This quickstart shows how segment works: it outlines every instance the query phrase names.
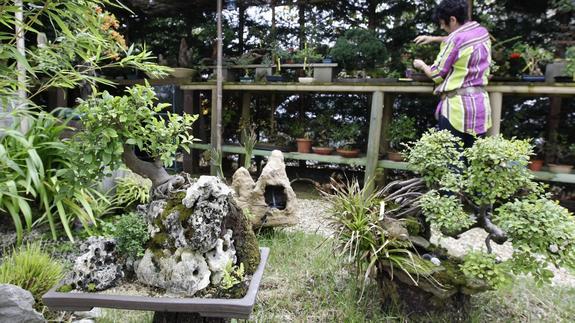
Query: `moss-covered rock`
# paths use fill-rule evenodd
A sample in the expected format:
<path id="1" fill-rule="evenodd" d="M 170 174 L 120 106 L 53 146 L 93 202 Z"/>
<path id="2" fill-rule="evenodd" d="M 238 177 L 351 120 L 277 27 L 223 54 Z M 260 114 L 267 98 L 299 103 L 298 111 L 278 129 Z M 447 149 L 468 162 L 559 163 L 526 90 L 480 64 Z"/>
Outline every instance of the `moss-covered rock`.
<path id="1" fill-rule="evenodd" d="M 228 200 L 229 204 L 229 213 L 225 220 L 224 225 L 226 229 L 231 229 L 233 232 L 233 238 L 236 249 L 236 254 L 238 263 L 243 263 L 247 274 L 253 274 L 260 262 L 260 254 L 258 242 L 252 228 L 251 223 L 243 213 L 241 209 L 237 205 L 233 198 L 230 196 Z"/>

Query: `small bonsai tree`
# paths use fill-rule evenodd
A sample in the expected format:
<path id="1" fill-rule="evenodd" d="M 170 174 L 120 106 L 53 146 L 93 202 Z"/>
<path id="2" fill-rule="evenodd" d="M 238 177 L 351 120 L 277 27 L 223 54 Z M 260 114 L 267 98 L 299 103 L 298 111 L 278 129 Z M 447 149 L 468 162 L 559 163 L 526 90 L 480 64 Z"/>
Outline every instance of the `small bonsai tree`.
<path id="1" fill-rule="evenodd" d="M 519 53 L 521 58 L 525 61 L 525 66 L 521 72 L 527 72 L 531 75 L 535 75 L 539 76 L 543 75 L 543 71 L 541 69 L 542 65 L 552 61 L 553 57 L 552 52 L 542 47 L 535 47 L 524 43 L 520 43 L 514 46 L 514 52 Z"/>
<path id="2" fill-rule="evenodd" d="M 338 38 L 330 53 L 334 60 L 340 64 L 349 73 L 354 70 L 358 70 L 373 67 L 382 62 L 387 58 L 387 53 L 385 45 L 377 36 L 374 32 L 366 29 L 358 28 L 354 28 L 346 31 L 344 35 Z"/>
<path id="3" fill-rule="evenodd" d="M 361 127 L 359 123 L 355 122 L 347 122 L 349 123 L 344 123 L 334 128 L 332 132 L 332 139 L 334 140 L 336 147 L 346 150 L 350 150 L 354 148 L 361 131 Z"/>
<path id="4" fill-rule="evenodd" d="M 390 149 L 397 152 L 404 150 L 406 148 L 405 144 L 410 141 L 415 140 L 417 135 L 415 119 L 406 115 L 401 115 L 397 118 L 392 120 L 387 132 L 387 136 L 389 141 Z"/>
<path id="5" fill-rule="evenodd" d="M 98 93 L 86 100 L 82 100 L 77 108 L 78 113 L 82 116 L 83 130 L 74 137 L 74 148 L 78 157 L 75 169 L 75 175 L 93 180 L 103 176 L 107 167 L 113 170 L 125 163 L 127 167 L 135 173 L 151 180 L 155 195 L 164 196 L 174 185 L 184 181 L 179 175 L 169 175 L 163 166 L 170 166 L 174 161 L 176 151 L 180 148 L 189 151 L 193 137 L 190 133 L 191 127 L 197 116 L 186 114 L 182 116 L 170 113 L 165 113 L 165 118 L 160 116 L 159 112 L 167 108 L 169 104 L 155 104 L 156 97 L 152 88 L 147 83 L 145 86 L 139 85 L 126 89 L 126 96 L 113 96 L 107 92 Z M 135 148 L 148 156 L 143 158 L 136 155 Z"/>

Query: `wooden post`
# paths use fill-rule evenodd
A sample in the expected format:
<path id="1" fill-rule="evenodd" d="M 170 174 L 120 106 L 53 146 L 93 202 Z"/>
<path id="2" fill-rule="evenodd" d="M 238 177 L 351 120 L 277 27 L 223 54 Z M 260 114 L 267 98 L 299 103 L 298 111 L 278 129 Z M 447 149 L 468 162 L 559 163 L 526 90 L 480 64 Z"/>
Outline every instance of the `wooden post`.
<path id="1" fill-rule="evenodd" d="M 375 91 L 372 96 L 369 126 L 369 130 L 368 145 L 366 159 L 366 166 L 364 178 L 364 185 L 368 185 L 367 190 L 369 192 L 373 191 L 375 172 L 379 156 L 383 109 L 384 95 L 382 91 Z"/>
<path id="2" fill-rule="evenodd" d="M 473 0 L 467 0 L 468 4 L 468 17 L 467 17 L 470 22 L 472 20 L 473 4 Z"/>
<path id="3" fill-rule="evenodd" d="M 492 119 L 492 127 L 488 130 L 487 134 L 490 136 L 494 136 L 500 133 L 500 128 L 502 108 L 502 99 L 503 97 L 501 92 L 490 92 L 490 100 Z"/>
<path id="4" fill-rule="evenodd" d="M 557 156 L 557 146 L 559 142 L 558 129 L 559 129 L 561 110 L 562 98 L 558 96 L 550 96 L 550 108 L 548 116 L 548 128 L 545 158 L 545 162 L 548 164 L 554 162 Z"/>
<path id="5" fill-rule="evenodd" d="M 395 95 L 387 92 L 384 96 L 383 114 L 382 125 L 382 129 L 380 141 L 380 152 L 386 154 L 389 149 L 389 140 L 386 133 L 391 123 L 392 116 L 393 110 L 393 106 Z"/>
<path id="6" fill-rule="evenodd" d="M 212 151 L 215 149 L 216 151 L 221 153 L 221 137 L 218 125 L 217 119 L 222 119 L 218 110 L 217 97 L 217 91 L 212 90 L 211 101 L 211 122 L 210 143 Z M 219 168 L 212 162 L 210 162 L 210 174 L 217 177 Z M 220 142 L 219 148 L 218 146 L 218 142 Z M 221 120 L 220 124 L 221 127 Z"/>
<path id="7" fill-rule="evenodd" d="M 194 114 L 194 102 L 193 98 L 194 96 L 194 91 L 188 90 L 183 91 L 183 108 L 184 114 Z M 193 168 L 194 162 L 198 160 L 194 157 L 198 155 L 197 150 L 192 149 L 189 154 L 185 152 L 183 154 L 183 171 L 189 173 L 193 173 Z M 197 124 L 192 129 L 192 133 L 195 138 L 197 131 Z"/>
<path id="8" fill-rule="evenodd" d="M 221 133 L 222 99 L 222 46 L 222 0 L 217 0 L 217 73 L 216 92 L 212 91 L 212 103 L 211 126 L 211 143 L 212 151 L 217 152 L 220 156 L 222 155 L 221 142 Z M 214 165 L 212 158 L 210 169 L 210 175 L 217 175 L 219 168 Z M 218 174 L 223 178 L 225 174 Z"/>
<path id="9" fill-rule="evenodd" d="M 245 126 L 247 131 L 251 128 L 250 119 L 250 113 L 251 93 L 249 92 L 246 92 L 242 93 L 242 109 L 241 113 L 240 126 Z M 240 167 L 244 165 L 245 157 L 245 155 L 240 155 L 239 158 L 239 165 Z M 241 134 L 241 138 L 242 144 L 246 140 L 243 130 Z"/>

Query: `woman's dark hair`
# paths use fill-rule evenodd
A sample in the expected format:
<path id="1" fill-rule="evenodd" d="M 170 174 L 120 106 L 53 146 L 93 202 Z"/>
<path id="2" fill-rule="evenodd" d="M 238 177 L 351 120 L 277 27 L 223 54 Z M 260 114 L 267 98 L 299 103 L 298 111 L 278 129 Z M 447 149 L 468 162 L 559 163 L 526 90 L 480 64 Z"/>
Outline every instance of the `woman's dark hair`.
<path id="1" fill-rule="evenodd" d="M 466 22 L 468 17 L 468 7 L 467 0 L 443 0 L 436 8 L 432 19 L 438 23 L 442 20 L 446 23 L 449 23 L 449 19 L 451 16 L 455 17 L 458 23 L 462 24 Z"/>

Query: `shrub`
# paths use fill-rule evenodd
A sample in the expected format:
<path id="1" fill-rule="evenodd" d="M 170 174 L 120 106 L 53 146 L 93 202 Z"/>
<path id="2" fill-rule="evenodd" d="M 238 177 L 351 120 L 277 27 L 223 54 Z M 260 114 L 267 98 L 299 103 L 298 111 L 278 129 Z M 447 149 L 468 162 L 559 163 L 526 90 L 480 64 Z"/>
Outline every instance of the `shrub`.
<path id="1" fill-rule="evenodd" d="M 37 303 L 41 301 L 41 296 L 58 283 L 63 277 L 63 265 L 52 259 L 49 254 L 42 250 L 40 243 L 35 242 L 26 244 L 12 250 L 12 252 L 3 256 L 0 268 L 0 283 L 6 283 L 16 285 L 31 292 Z"/>
<path id="2" fill-rule="evenodd" d="M 118 204 L 126 206 L 130 206 L 136 204 L 145 204 L 149 202 L 150 198 L 150 192 L 152 185 L 151 181 L 136 174 L 132 173 L 129 175 L 116 180 L 116 193 L 115 197 Z"/>
<path id="3" fill-rule="evenodd" d="M 144 246 L 149 239 L 149 236 L 147 228 L 147 224 L 143 218 L 139 215 L 134 213 L 130 213 L 122 216 L 116 224 L 115 236 L 118 244 L 117 248 L 119 253 L 127 258 L 137 258 L 143 256 L 145 250 Z"/>

